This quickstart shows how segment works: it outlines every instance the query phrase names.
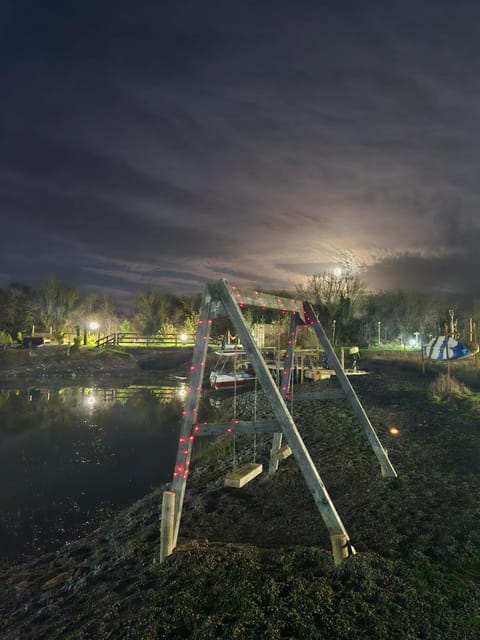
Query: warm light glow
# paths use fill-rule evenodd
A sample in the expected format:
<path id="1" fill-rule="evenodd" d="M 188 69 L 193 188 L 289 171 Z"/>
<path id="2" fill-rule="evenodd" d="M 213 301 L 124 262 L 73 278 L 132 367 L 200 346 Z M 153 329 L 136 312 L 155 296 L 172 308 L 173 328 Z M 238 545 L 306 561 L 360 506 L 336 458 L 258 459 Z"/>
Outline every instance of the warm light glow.
<path id="1" fill-rule="evenodd" d="M 183 333 L 180 335 L 180 339 L 182 342 L 186 342 L 188 338 L 187 334 Z"/>
<path id="2" fill-rule="evenodd" d="M 92 331 L 96 331 L 99 327 L 99 323 L 95 321 L 91 321 L 93 322 L 90 322 L 89 326 Z"/>
<path id="3" fill-rule="evenodd" d="M 94 406 L 96 402 L 96 398 L 92 395 L 89 395 L 86 400 L 86 404 L 90 407 L 92 407 Z"/>
<path id="4" fill-rule="evenodd" d="M 397 435 L 401 432 L 400 431 L 397 427 L 393 426 L 389 428 L 389 433 L 392 435 Z"/>
<path id="5" fill-rule="evenodd" d="M 181 385 L 177 392 L 177 393 L 180 399 L 185 399 L 187 394 L 187 390 L 185 386 Z"/>

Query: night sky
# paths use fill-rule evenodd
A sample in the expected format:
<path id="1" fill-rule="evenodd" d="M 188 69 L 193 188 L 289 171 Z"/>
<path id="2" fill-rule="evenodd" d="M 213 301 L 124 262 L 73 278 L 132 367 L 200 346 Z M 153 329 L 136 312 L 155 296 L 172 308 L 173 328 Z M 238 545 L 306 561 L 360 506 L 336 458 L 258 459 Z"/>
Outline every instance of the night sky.
<path id="1" fill-rule="evenodd" d="M 178 292 L 200 291 L 203 283 L 225 277 L 236 285 L 289 289 L 308 275 L 347 265 L 358 269 L 369 287 L 453 291 L 476 295 L 480 270 L 480 4 L 464 1 L 403 2 L 263 0 L 136 0 L 0 0 L 0 287 L 14 280 L 35 285 L 43 275 L 54 272 L 62 279 L 96 293 L 105 290 L 121 297 L 153 284 Z"/>

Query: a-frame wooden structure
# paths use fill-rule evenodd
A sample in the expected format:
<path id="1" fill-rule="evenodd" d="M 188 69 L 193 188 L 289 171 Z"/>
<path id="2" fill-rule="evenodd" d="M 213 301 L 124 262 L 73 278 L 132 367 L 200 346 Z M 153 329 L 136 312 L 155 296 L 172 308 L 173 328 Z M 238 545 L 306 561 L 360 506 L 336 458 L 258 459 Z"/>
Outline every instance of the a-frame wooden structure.
<path id="1" fill-rule="evenodd" d="M 284 437 L 293 454 L 329 532 L 334 560 L 337 565 L 345 558 L 355 553 L 347 532 L 301 437 L 285 401 L 288 388 L 296 341 L 297 327 L 302 324 L 310 325 L 327 355 L 331 367 L 336 373 L 341 389 L 307 394 L 310 400 L 344 398 L 348 400 L 380 464 L 382 476 L 396 477 L 396 472 L 344 371 L 311 304 L 233 287 L 224 279 L 206 285 L 203 295 L 190 375 L 188 393 L 183 414 L 176 461 L 171 489 L 163 494 L 161 522 L 161 561 L 171 554 L 177 543 L 194 437 L 204 435 L 221 434 L 233 430 L 237 433 L 273 433 L 269 472 L 274 473 L 278 467 Z M 275 419 L 271 421 L 234 422 L 203 425 L 198 423 L 198 411 L 205 368 L 211 325 L 215 318 L 228 317 L 231 321 L 256 374 L 258 380 L 271 405 Z M 279 389 L 275 382 L 251 334 L 243 316 L 242 308 L 250 306 L 278 310 L 291 316 L 285 362 Z"/>

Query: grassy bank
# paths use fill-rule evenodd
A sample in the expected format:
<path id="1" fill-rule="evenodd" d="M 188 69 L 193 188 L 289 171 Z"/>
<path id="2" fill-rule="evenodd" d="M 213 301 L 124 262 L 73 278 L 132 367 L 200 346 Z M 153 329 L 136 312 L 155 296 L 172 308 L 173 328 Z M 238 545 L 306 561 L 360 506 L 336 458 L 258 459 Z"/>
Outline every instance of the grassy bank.
<path id="1" fill-rule="evenodd" d="M 298 401 L 293 407 L 295 421 L 358 553 L 336 569 L 332 564 L 328 534 L 293 457 L 286 460 L 272 479 L 264 475 L 241 490 L 224 488 L 222 480 L 230 465 L 228 441 L 220 447 L 221 460 L 211 455 L 199 459 L 190 477 L 177 552 L 162 565 L 157 565 L 160 488 L 84 539 L 20 567 L 8 567 L 2 573 L 0 590 L 1 636 L 7 640 L 43 638 L 88 639 L 267 638 L 410 640 L 416 639 L 471 640 L 480 637 L 480 484 L 480 451 L 479 406 L 475 397 L 451 395 L 438 400 L 428 390 L 437 373 L 430 370 L 425 377 L 415 363 L 377 360 L 363 363 L 371 372 L 352 381 L 399 475 L 398 479 L 382 479 L 377 461 L 345 402 L 325 402 L 320 406 Z M 237 418 L 250 418 L 253 398 L 247 393 L 237 405 Z M 267 465 L 268 445 L 259 443 L 258 457 Z M 252 444 L 247 438 L 243 443 L 248 458 L 252 455 Z M 268 416 L 268 408 L 260 402 L 258 414 Z M 226 416 L 230 415 L 228 404 L 221 407 Z"/>

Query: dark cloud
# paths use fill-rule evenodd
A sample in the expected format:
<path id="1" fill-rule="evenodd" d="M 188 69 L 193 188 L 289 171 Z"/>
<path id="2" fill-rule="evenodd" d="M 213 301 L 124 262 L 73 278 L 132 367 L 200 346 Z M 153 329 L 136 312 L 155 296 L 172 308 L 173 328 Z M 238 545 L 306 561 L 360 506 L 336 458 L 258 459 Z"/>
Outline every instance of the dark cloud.
<path id="1" fill-rule="evenodd" d="M 416 282 L 426 289 L 462 286 L 467 293 L 476 291 L 471 265 L 477 265 L 480 147 L 480 64 L 476 31 L 480 10 L 474 3 L 427 2 L 379 3 L 211 1 L 207 5 L 192 0 L 180 3 L 88 1 L 75 4 L 49 0 L 40 4 L 4 2 L 0 11 L 2 93 L 0 108 L 0 215 L 5 227 L 1 236 L 0 284 L 54 270 L 87 287 L 128 291 L 152 282 L 180 290 L 200 289 L 200 282 L 225 276 L 240 284 L 288 288 L 307 275 L 346 262 L 359 266 L 372 285 L 394 288 Z"/>
<path id="2" fill-rule="evenodd" d="M 390 258 L 368 268 L 363 275 L 371 286 L 380 289 L 401 289 L 419 291 L 430 293 L 442 293 L 478 297 L 478 274 L 480 267 L 480 257 L 472 253 L 449 253 L 448 255 L 428 256 L 406 254 Z"/>

